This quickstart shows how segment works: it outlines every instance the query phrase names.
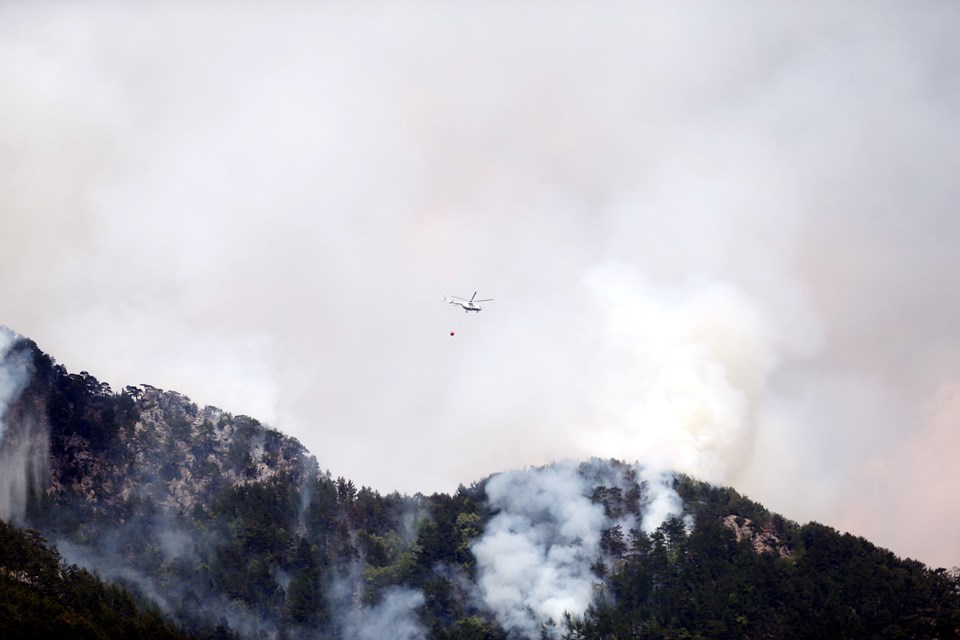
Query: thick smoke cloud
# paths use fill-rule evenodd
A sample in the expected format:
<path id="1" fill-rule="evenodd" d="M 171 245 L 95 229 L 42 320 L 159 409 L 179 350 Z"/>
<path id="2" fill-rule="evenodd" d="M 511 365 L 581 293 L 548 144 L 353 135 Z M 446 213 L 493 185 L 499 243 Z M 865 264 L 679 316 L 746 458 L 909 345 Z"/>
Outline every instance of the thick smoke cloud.
<path id="1" fill-rule="evenodd" d="M 557 628 L 566 613 L 581 617 L 602 583 L 592 569 L 602 557 L 600 543 L 602 531 L 619 524 L 624 532 L 639 528 L 649 534 L 668 517 L 682 515 L 682 501 L 672 487 L 670 475 L 640 467 L 634 468 L 645 489 L 639 523 L 630 512 L 616 520 L 605 514 L 603 505 L 590 499 L 595 486 L 627 489 L 623 469 L 595 460 L 581 465 L 566 461 L 541 468 L 501 473 L 491 478 L 485 485 L 488 504 L 496 513 L 472 547 L 477 563 L 477 586 L 481 600 L 507 631 L 532 639 L 540 638 L 543 629 Z"/>
<path id="2" fill-rule="evenodd" d="M 770 3 L 747 9 L 735 3 L 507 3 L 496 0 L 460 5 L 424 0 L 346 5 L 338 2 L 12 2 L 0 4 L 0 321 L 29 336 L 74 371 L 87 370 L 115 386 L 145 382 L 264 420 L 301 439 L 323 467 L 386 491 L 444 491 L 499 470 L 602 453 L 728 482 L 788 517 L 826 521 L 933 564 L 960 565 L 956 544 L 936 532 L 960 524 L 960 507 L 929 486 L 923 454 L 952 442 L 956 415 L 943 398 L 960 382 L 960 298 L 952 279 L 960 269 L 957 167 L 960 163 L 958 6 L 945 2 Z M 439 302 L 441 294 L 470 295 L 475 289 L 497 300 L 470 318 Z M 960 481 L 950 464 L 940 475 L 948 486 Z"/>
<path id="3" fill-rule="evenodd" d="M 591 349 L 596 356 L 592 378 L 601 384 L 590 392 L 603 412 L 597 432 L 584 432 L 583 447 L 609 457 L 627 454 L 642 458 L 647 464 L 689 473 L 711 482 L 730 482 L 730 470 L 749 465 L 758 408 L 762 405 L 767 379 L 780 357 L 775 329 L 754 302 L 731 286 L 718 283 L 695 283 L 683 289 L 657 290 L 623 267 L 606 266 L 589 272 L 584 282 L 605 316 L 606 324 L 600 333 L 602 341 Z"/>
<path id="4" fill-rule="evenodd" d="M 427 631 L 418 618 L 418 610 L 425 604 L 425 596 L 421 591 L 406 587 L 395 586 L 385 589 L 375 603 L 363 602 L 362 595 L 364 588 L 362 573 L 364 568 L 361 561 L 352 565 L 346 575 L 341 575 L 327 587 L 325 594 L 329 609 L 333 612 L 339 636 L 346 640 L 376 640 L 386 633 L 401 640 L 421 640 L 427 637 Z"/>

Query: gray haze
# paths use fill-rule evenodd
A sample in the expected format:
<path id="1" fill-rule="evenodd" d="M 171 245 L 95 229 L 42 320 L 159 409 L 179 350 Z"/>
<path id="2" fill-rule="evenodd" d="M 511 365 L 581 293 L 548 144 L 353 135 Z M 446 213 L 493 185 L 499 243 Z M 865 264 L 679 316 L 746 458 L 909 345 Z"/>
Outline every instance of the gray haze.
<path id="1" fill-rule="evenodd" d="M 29 379 L 29 372 L 25 367 L 23 362 L 13 358 L 8 358 L 8 354 L 19 336 L 0 326 L 0 446 L 4 444 L 7 428 L 7 413 L 11 403 L 15 401 L 17 397 Z"/>
<path id="2" fill-rule="evenodd" d="M 44 418 L 38 418 L 30 411 L 15 411 L 14 407 L 33 373 L 31 364 L 26 357 L 18 355 L 13 348 L 20 336 L 0 325 L 0 519 L 19 523 L 23 520 L 31 487 L 42 486 L 44 478 L 48 475 L 49 443 L 49 432 Z"/>
<path id="3" fill-rule="evenodd" d="M 960 565 L 960 468 L 954 461 L 960 446 L 960 225 L 959 44 L 960 8 L 954 2 L 741 3 L 615 2 L 119 2 L 6 0 L 0 14 L 0 322 L 30 337 L 73 371 L 87 370 L 116 387 L 143 382 L 189 394 L 193 400 L 257 417 L 302 440 L 324 468 L 384 491 L 445 491 L 494 471 L 592 455 L 611 456 L 730 484 L 790 518 L 819 520 L 932 564 Z M 470 317 L 441 302 L 441 294 L 468 295 L 496 298 Z"/>
<path id="4" fill-rule="evenodd" d="M 383 637 L 385 630 L 389 630 L 390 637 L 400 640 L 422 640 L 427 637 L 426 630 L 416 617 L 416 610 L 425 604 L 424 595 L 419 591 L 406 588 L 393 587 L 386 591 L 381 601 L 375 605 L 361 607 L 356 619 L 344 627 L 344 637 L 348 640 L 379 640 Z"/>

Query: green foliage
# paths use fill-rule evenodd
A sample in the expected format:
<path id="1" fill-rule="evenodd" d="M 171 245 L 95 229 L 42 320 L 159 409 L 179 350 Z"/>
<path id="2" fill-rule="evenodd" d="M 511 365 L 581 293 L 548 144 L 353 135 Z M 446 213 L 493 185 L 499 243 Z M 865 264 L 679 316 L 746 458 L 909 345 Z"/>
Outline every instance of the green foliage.
<path id="1" fill-rule="evenodd" d="M 139 605 L 129 593 L 118 587 L 104 583 L 98 576 L 74 565 L 65 565 L 56 550 L 47 547 L 44 539 L 35 531 L 22 531 L 0 521 L 0 638 L 60 637 L 101 639 L 146 637 L 172 640 L 191 637 L 164 621 L 159 612 Z"/>
<path id="2" fill-rule="evenodd" d="M 460 617 L 450 630 L 445 633 L 441 634 L 441 638 L 453 640 L 505 640 L 507 636 L 496 624 L 488 620 L 475 615 Z"/>
<path id="3" fill-rule="evenodd" d="M 956 573 L 928 568 L 918 562 L 902 559 L 863 540 L 813 522 L 800 528 L 728 489 L 713 487 L 681 477 L 677 481 L 697 525 L 687 532 L 681 520 L 670 518 L 649 536 L 632 530 L 627 537 L 629 544 L 607 578 L 613 597 L 597 599 L 582 619 L 568 618 L 564 623 L 566 638 L 765 638 L 784 639 L 909 637 L 914 638 L 957 637 L 960 630 L 960 581 Z M 733 513 L 761 522 L 792 550 L 785 558 L 772 551 L 757 552 L 748 540 L 737 542 L 734 532 L 724 524 L 721 516 Z M 603 539 L 608 549 L 620 550 L 616 535 L 611 531 Z"/>
<path id="4" fill-rule="evenodd" d="M 294 574 L 287 590 L 285 604 L 287 614 L 293 624 L 311 627 L 317 627 L 327 623 L 329 617 L 324 604 L 322 588 L 322 574 L 316 546 L 310 545 L 305 539 L 301 539 L 298 544 L 294 562 Z"/>
<path id="5" fill-rule="evenodd" d="M 472 547 L 490 518 L 481 482 L 448 495 L 385 495 L 321 471 L 298 443 L 248 417 L 199 410 L 188 398 L 143 385 L 116 392 L 86 373 L 71 375 L 28 343 L 21 355 L 33 353 L 35 375 L 9 415 L 19 418 L 37 408 L 50 430 L 51 457 L 59 485 L 56 491 L 35 491 L 26 518 L 44 534 L 96 549 L 140 578 L 125 591 L 76 566 L 66 566 L 38 534 L 0 526 L 0 640 L 9 637 L 183 637 L 156 611 L 142 606 L 150 594 L 167 598 L 167 614 L 186 630 L 205 637 L 225 637 L 240 619 L 247 637 L 338 638 L 346 614 L 379 602 L 391 586 L 419 589 L 426 599 L 417 613 L 431 640 L 505 640 L 506 635 L 489 612 L 479 609 L 473 588 L 478 578 Z M 814 522 L 800 527 L 735 492 L 678 474 L 673 486 L 684 501 L 684 513 L 648 533 L 614 523 L 615 519 L 639 518 L 650 491 L 630 466 L 611 460 L 627 480 L 622 487 L 594 486 L 589 496 L 611 520 L 600 534 L 600 555 L 593 564 L 597 580 L 594 602 L 582 616 L 568 615 L 543 627 L 544 636 L 584 639 L 671 638 L 960 638 L 960 580 L 955 572 L 934 570 Z M 754 531 L 772 534 L 777 544 L 766 551 L 747 536 L 739 541 L 729 522 L 744 528 L 749 519 Z"/>

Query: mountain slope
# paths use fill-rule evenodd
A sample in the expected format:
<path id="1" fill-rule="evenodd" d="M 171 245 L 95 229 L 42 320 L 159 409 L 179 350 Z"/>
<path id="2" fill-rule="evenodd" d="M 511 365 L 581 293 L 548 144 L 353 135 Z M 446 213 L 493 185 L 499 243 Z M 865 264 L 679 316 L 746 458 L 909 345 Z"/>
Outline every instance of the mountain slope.
<path id="1" fill-rule="evenodd" d="M 190 637 L 173 628 L 156 608 L 140 607 L 131 595 L 118 587 L 106 584 L 101 579 L 82 568 L 63 563 L 57 552 L 48 548 L 43 538 L 35 531 L 24 532 L 4 522 L 0 522 L 0 638 L 62 637 L 79 638 L 151 638 L 175 640 Z"/>
<path id="2" fill-rule="evenodd" d="M 960 633 L 960 583 L 956 574 L 900 559 L 866 541 L 814 523 L 801 526 L 768 511 L 731 490 L 635 464 L 596 460 L 501 473 L 447 495 L 382 495 L 320 470 L 316 460 L 296 441 L 247 417 L 195 405 L 188 397 L 143 385 L 116 392 L 86 373 L 70 374 L 28 340 L 18 339 L 2 350 L 1 373 L 0 516 L 39 530 L 69 561 L 86 567 L 150 600 L 185 631 L 205 635 L 218 628 L 247 637 L 395 638 L 704 637 L 714 638 L 955 637 Z"/>

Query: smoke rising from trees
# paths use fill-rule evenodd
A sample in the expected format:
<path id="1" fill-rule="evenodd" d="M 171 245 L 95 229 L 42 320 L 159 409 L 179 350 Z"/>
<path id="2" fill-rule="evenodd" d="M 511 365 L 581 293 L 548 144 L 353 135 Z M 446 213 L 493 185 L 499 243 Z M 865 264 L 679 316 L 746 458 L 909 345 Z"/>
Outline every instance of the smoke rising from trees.
<path id="1" fill-rule="evenodd" d="M 0 446 L 2 444 L 6 430 L 6 425 L 4 418 L 10 405 L 15 399 L 28 380 L 28 371 L 23 360 L 7 357 L 10 350 L 18 338 L 16 334 L 4 327 L 0 326 Z"/>
<path id="2" fill-rule="evenodd" d="M 649 534 L 669 517 L 682 515 L 682 500 L 672 487 L 670 475 L 640 467 L 628 467 L 642 483 L 642 494 L 632 495 L 624 475 L 625 469 L 597 460 L 579 465 L 566 461 L 541 468 L 501 473 L 491 478 L 485 487 L 488 504 L 496 513 L 472 547 L 477 563 L 477 587 L 482 601 L 505 629 L 531 639 L 540 638 L 543 626 L 558 625 L 566 614 L 581 616 L 595 597 L 595 590 L 602 582 L 595 570 L 596 563 L 602 561 L 601 538 L 604 530 L 617 526 L 623 531 L 639 529 Z M 591 494 L 597 486 L 620 489 L 628 508 L 620 514 L 607 514 L 602 503 Z"/>
<path id="3" fill-rule="evenodd" d="M 89 370 L 117 387 L 145 382 L 262 419 L 301 439 L 326 468 L 386 491 L 443 490 L 499 470 L 595 454 L 632 457 L 732 483 L 785 515 L 823 520 L 935 564 L 958 565 L 956 545 L 935 533 L 960 524 L 960 509 L 929 484 L 924 453 L 957 449 L 955 388 L 960 380 L 960 301 L 953 280 L 959 270 L 956 166 L 960 163 L 957 6 L 935 0 L 918 9 L 891 2 L 687 6 L 681 3 L 475 3 L 456 7 L 428 0 L 363 4 L 276 2 L 203 3 L 13 2 L 0 5 L 0 205 L 0 321 L 31 337 L 74 371 Z M 476 289 L 497 301 L 469 320 L 439 302 L 441 294 L 468 295 Z M 937 458 L 945 485 L 957 485 L 956 469 Z"/>
<path id="4" fill-rule="evenodd" d="M 347 626 L 345 636 L 346 640 L 378 640 L 386 632 L 400 640 L 420 640 L 426 637 L 426 631 L 416 618 L 416 609 L 424 604 L 424 597 L 422 593 L 411 589 L 396 588 L 387 591 L 377 605 L 363 607 L 359 612 L 358 619 L 352 624 Z"/>

